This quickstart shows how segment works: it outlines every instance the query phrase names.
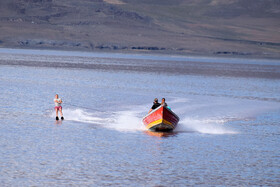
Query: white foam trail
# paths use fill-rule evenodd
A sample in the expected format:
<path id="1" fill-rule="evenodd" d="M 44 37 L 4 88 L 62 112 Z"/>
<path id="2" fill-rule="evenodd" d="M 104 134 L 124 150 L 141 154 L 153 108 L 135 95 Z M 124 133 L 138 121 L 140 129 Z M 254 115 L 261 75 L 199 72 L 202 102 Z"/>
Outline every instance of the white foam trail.
<path id="1" fill-rule="evenodd" d="M 180 121 L 176 130 L 177 131 L 192 131 L 201 133 L 206 134 L 215 134 L 219 135 L 226 134 L 237 134 L 238 132 L 227 127 L 223 124 L 227 121 L 223 120 L 216 119 L 199 119 L 189 118 L 185 118 Z"/>
<path id="2" fill-rule="evenodd" d="M 142 122 L 143 112 L 146 108 L 144 106 L 140 106 L 135 108 L 134 106 L 135 110 L 127 111 L 123 111 L 117 112 L 104 118 L 104 114 L 101 118 L 98 113 L 89 112 L 79 108 L 75 109 L 63 109 L 63 113 L 66 120 L 101 125 L 106 128 L 113 129 L 122 132 L 133 132 L 142 131 L 146 130 Z M 193 131 L 201 133 L 212 134 L 236 134 L 237 132 L 232 130 L 228 128 L 223 125 L 225 121 L 224 120 L 202 119 L 189 118 L 185 118 L 180 121 L 176 130 L 174 130 L 178 132 L 187 131 Z M 55 118 L 55 111 L 50 114 L 51 117 Z"/>
<path id="3" fill-rule="evenodd" d="M 63 109 L 63 113 L 65 120 L 75 121 L 80 122 L 86 123 L 101 124 L 99 125 L 106 123 L 104 122 L 108 122 L 108 119 L 105 119 L 100 117 L 94 116 L 94 113 L 90 113 L 78 108 L 79 109 Z M 52 117 L 55 118 L 55 112 L 52 112 Z"/>
<path id="4" fill-rule="evenodd" d="M 232 128 L 235 127 L 227 125 L 231 121 L 248 120 L 248 119 L 252 120 L 258 115 L 275 108 L 279 108 L 279 104 L 275 103 L 259 101 L 244 100 L 223 98 L 215 98 L 209 97 L 205 98 L 197 97 L 199 98 L 193 97 L 193 99 L 177 98 L 169 102 L 174 111 L 181 119 L 175 131 L 176 132 L 196 132 L 204 134 L 215 134 L 219 135 L 226 134 L 235 134 L 240 133 Z M 122 132 L 136 132 L 145 130 L 145 127 L 142 123 L 142 118 L 147 112 L 150 105 L 144 105 L 131 106 L 121 111 L 108 113 L 96 112 L 92 112 L 78 108 L 74 109 L 62 109 L 66 120 L 76 121 L 78 122 L 96 124 L 106 128 L 113 129 Z M 50 114 L 51 117 L 55 118 L 55 113 L 53 110 Z"/>
<path id="5" fill-rule="evenodd" d="M 115 115 L 113 123 L 106 125 L 107 128 L 111 128 L 119 131 L 126 132 L 133 132 L 145 130 L 145 128 L 141 121 L 142 120 L 139 116 L 137 111 L 123 111 L 115 113 Z"/>
<path id="6" fill-rule="evenodd" d="M 79 108 L 77 109 L 63 109 L 63 113 L 66 121 L 69 120 L 69 121 L 73 121 L 85 123 L 90 123 L 94 124 L 101 125 L 106 128 L 108 128 L 116 130 L 123 132 L 133 132 L 145 130 L 144 126 L 141 121 L 142 120 L 141 115 L 139 117 L 139 113 L 143 111 L 138 108 L 140 110 L 130 111 L 123 111 L 114 113 L 105 117 L 104 116 L 100 117 L 102 114 L 85 111 L 85 110 Z M 50 117 L 51 117 L 55 118 L 55 112 L 51 112 Z"/>

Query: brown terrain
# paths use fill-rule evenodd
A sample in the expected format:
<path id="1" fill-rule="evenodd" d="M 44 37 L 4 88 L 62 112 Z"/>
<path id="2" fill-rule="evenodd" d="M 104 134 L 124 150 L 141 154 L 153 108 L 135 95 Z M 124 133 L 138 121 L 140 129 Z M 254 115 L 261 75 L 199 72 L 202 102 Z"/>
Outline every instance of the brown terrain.
<path id="1" fill-rule="evenodd" d="M 172 54 L 218 56 L 230 56 L 260 58 L 280 58 L 280 0 L 78 0 L 0 0 L 0 47 L 19 48 L 46 49 L 116 52 L 134 52 Z"/>

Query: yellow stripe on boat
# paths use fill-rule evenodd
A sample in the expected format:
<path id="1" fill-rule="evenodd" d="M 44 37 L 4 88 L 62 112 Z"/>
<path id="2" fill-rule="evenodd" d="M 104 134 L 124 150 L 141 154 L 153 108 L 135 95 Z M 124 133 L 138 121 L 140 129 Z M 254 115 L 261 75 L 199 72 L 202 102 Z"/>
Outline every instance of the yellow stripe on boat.
<path id="1" fill-rule="evenodd" d="M 173 126 L 171 122 L 168 121 L 163 119 L 163 123 L 166 124 Z"/>
<path id="2" fill-rule="evenodd" d="M 160 120 L 157 120 L 147 125 L 146 127 L 149 129 L 153 126 L 158 124 L 162 123 L 163 119 L 158 119 Z"/>
<path id="3" fill-rule="evenodd" d="M 171 122 L 168 121 L 163 119 L 158 119 L 160 120 L 157 120 L 147 125 L 146 127 L 149 129 L 154 126 L 162 123 L 172 126 L 173 129 L 174 127 Z"/>

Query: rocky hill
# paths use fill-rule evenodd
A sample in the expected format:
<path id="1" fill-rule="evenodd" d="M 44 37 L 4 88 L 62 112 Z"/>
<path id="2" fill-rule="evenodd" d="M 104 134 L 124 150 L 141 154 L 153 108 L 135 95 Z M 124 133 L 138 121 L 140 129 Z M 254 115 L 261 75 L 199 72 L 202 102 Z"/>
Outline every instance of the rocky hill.
<path id="1" fill-rule="evenodd" d="M 280 58 L 280 0 L 162 0 L 44 0 L 0 0 L 0 47 L 31 48 L 73 50 L 100 51 L 133 52 L 181 54 L 204 55 L 218 55 L 223 56 L 230 55 L 246 57 L 257 57 Z"/>

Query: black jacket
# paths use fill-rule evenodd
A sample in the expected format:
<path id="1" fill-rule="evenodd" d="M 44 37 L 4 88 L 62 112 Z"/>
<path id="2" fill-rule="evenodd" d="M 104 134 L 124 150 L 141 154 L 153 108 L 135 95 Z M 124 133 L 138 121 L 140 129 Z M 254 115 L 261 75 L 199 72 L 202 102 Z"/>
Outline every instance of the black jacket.
<path id="1" fill-rule="evenodd" d="M 154 110 L 155 109 L 159 107 L 160 106 L 162 105 L 159 103 L 154 103 L 152 107 L 150 108 Z"/>

